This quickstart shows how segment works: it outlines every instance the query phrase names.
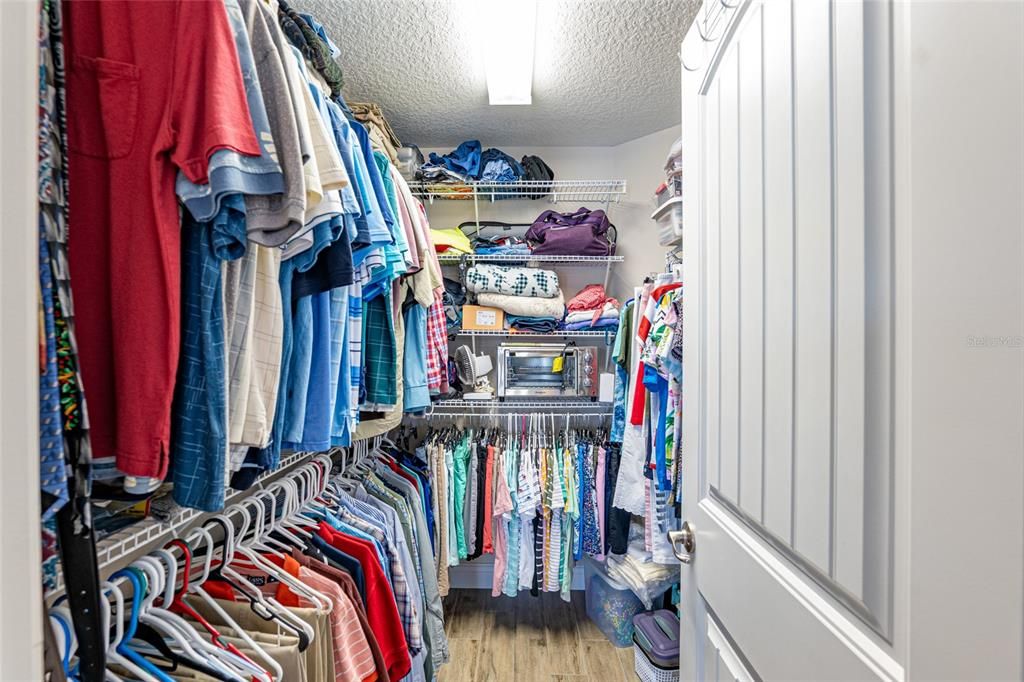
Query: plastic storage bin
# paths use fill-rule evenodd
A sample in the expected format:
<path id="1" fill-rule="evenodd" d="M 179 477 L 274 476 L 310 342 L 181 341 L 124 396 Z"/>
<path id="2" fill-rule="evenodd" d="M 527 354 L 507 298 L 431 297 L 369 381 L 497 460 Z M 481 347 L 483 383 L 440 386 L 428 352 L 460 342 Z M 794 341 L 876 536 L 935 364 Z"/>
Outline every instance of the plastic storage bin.
<path id="1" fill-rule="evenodd" d="M 663 609 L 657 611 L 641 613 L 634 617 L 634 642 L 640 645 L 651 661 L 663 668 L 674 668 L 679 666 L 679 629 L 680 623 L 676 614 L 672 610 Z"/>
<path id="2" fill-rule="evenodd" d="M 638 643 L 634 640 L 634 670 L 639 679 L 643 682 L 678 682 L 679 678 L 679 670 L 678 666 L 674 668 L 663 668 L 651 661 Z"/>
<path id="3" fill-rule="evenodd" d="M 680 653 L 679 630 L 679 619 L 673 611 L 663 610 L 641 613 L 634 617 L 634 632 L 633 636 L 635 671 L 639 678 L 645 682 L 675 682 L 679 677 L 679 659 Z"/>
<path id="4" fill-rule="evenodd" d="M 633 640 L 633 617 L 644 610 L 644 605 L 628 587 L 619 583 L 607 575 L 601 565 L 588 557 L 584 562 L 586 594 L 586 611 L 588 616 L 606 636 L 614 646 L 622 648 L 630 646 Z"/>
<path id="5" fill-rule="evenodd" d="M 677 199 L 668 205 L 664 205 L 654 212 L 659 238 L 659 244 L 663 246 L 669 246 L 680 242 L 682 231 L 682 202 Z"/>

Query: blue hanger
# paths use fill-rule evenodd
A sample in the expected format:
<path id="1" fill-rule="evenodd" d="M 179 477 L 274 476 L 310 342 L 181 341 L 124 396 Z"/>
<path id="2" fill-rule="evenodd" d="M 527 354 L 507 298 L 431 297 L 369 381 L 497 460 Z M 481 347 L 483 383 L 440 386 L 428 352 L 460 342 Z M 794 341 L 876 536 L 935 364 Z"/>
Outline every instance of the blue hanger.
<path id="1" fill-rule="evenodd" d="M 57 623 L 61 629 L 64 638 L 65 646 L 61 653 L 61 658 L 62 668 L 66 676 L 70 676 L 71 668 L 70 664 L 71 650 L 70 644 L 73 638 L 71 627 L 60 613 L 52 612 L 48 616 Z"/>
<path id="2" fill-rule="evenodd" d="M 171 678 L 145 658 L 128 646 L 128 642 L 134 637 L 138 624 L 139 606 L 148 582 L 141 570 L 135 567 L 131 567 L 115 572 L 110 578 L 111 582 L 122 577 L 129 579 L 133 587 L 129 620 L 123 638 L 117 647 L 117 651 L 161 682 L 175 682 Z"/>

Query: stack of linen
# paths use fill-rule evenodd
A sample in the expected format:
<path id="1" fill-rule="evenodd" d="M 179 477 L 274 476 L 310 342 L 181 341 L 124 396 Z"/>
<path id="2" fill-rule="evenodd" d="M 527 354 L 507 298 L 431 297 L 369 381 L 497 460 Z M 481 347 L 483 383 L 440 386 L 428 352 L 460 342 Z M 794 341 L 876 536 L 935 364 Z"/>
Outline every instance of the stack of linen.
<path id="1" fill-rule="evenodd" d="M 478 305 L 499 308 L 505 312 L 509 326 L 514 330 L 537 333 L 544 333 L 555 330 L 565 314 L 565 305 L 557 273 L 537 268 L 511 267 L 489 264 L 479 264 L 467 269 L 465 280 L 467 290 L 476 295 Z"/>
<path id="2" fill-rule="evenodd" d="M 598 284 L 592 284 L 587 286 L 568 302 L 568 312 L 564 320 L 563 328 L 568 331 L 589 330 L 617 330 L 619 322 L 619 304 L 617 300 L 608 296 L 603 286 Z"/>

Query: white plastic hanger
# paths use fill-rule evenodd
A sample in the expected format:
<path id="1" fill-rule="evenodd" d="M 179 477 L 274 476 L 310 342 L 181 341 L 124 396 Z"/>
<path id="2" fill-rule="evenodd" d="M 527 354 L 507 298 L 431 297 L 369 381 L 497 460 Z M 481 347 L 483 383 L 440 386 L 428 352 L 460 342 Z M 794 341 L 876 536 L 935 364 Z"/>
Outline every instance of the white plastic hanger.
<path id="1" fill-rule="evenodd" d="M 318 611 L 329 613 L 333 606 L 330 598 L 316 591 L 262 556 L 254 549 L 252 543 L 247 543 L 244 539 L 237 539 L 235 546 L 235 550 L 251 561 L 255 567 L 266 572 L 285 584 L 293 591 L 302 595 L 312 602 Z M 243 525 L 238 538 L 243 538 L 252 524 L 252 519 L 245 504 L 237 507 L 238 512 L 243 515 Z M 296 621 L 301 622 L 311 633 L 313 628 L 287 611 L 289 616 L 294 617 Z M 268 602 L 277 603 L 274 599 L 268 597 Z"/>
<path id="2" fill-rule="evenodd" d="M 175 639 L 187 657 L 197 661 L 202 661 L 240 682 L 247 682 L 252 676 L 270 681 L 266 670 L 207 640 L 198 633 L 193 625 L 179 615 L 165 608 L 153 605 L 159 590 L 164 590 L 164 604 L 170 604 L 174 596 L 177 561 L 167 549 L 158 549 L 148 556 L 142 557 L 134 563 L 156 581 L 148 596 L 143 600 L 140 612 L 140 621 L 147 622 L 158 630 L 165 631 L 160 625 L 170 625 L 172 630 L 176 629 L 181 637 Z"/>
<path id="3" fill-rule="evenodd" d="M 223 525 L 226 535 L 221 550 L 221 574 L 230 579 L 243 594 L 252 601 L 252 608 L 261 617 L 269 619 L 273 617 L 295 631 L 300 632 L 311 642 L 316 635 L 310 625 L 300 619 L 274 599 L 266 596 L 246 578 L 230 566 L 235 558 L 236 544 L 234 526 L 229 517 L 223 514 L 219 514 L 211 517 L 211 521 L 218 521 Z"/>
<path id="4" fill-rule="evenodd" d="M 206 592 L 203 585 L 209 577 L 214 556 L 214 542 L 212 536 L 206 528 L 198 527 L 192 531 L 186 542 L 191 545 L 191 538 L 195 536 L 204 541 L 207 550 L 200 580 L 190 580 L 187 594 L 199 596 L 218 616 L 223 624 L 232 630 L 239 638 L 243 640 L 262 662 L 267 671 L 272 672 L 274 680 L 280 680 L 283 675 L 283 669 L 249 634 L 246 629 L 239 626 L 213 597 Z"/>

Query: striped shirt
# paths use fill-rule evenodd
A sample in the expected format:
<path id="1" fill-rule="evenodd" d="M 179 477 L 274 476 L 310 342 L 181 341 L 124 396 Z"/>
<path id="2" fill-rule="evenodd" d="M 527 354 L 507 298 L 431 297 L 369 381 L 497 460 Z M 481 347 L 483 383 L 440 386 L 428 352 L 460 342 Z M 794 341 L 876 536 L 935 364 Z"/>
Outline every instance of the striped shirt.
<path id="1" fill-rule="evenodd" d="M 335 682 L 371 682 L 377 679 L 376 667 L 369 644 L 364 634 L 356 609 L 337 583 L 305 567 L 299 567 L 298 577 L 305 584 L 328 597 L 332 605 L 330 619 L 333 642 Z M 308 602 L 302 606 L 311 606 Z"/>

